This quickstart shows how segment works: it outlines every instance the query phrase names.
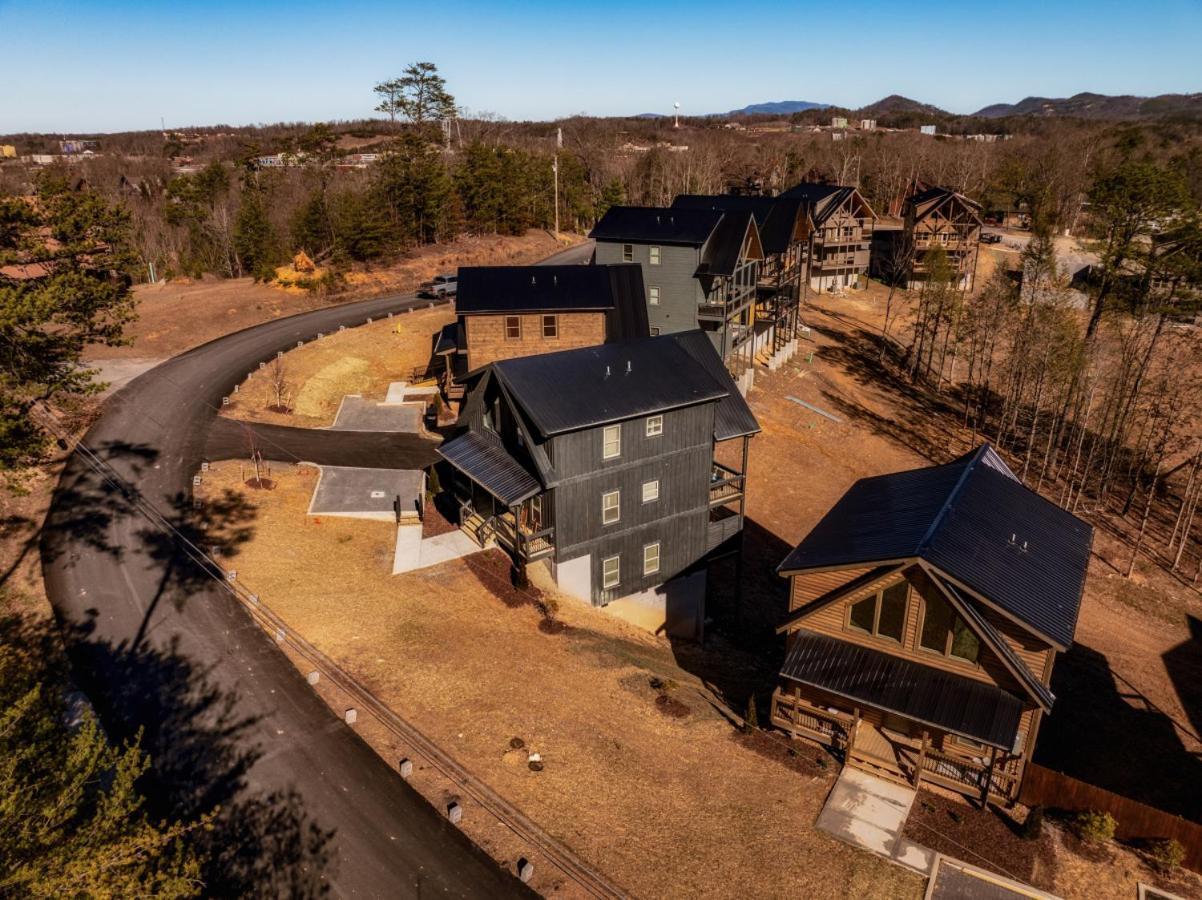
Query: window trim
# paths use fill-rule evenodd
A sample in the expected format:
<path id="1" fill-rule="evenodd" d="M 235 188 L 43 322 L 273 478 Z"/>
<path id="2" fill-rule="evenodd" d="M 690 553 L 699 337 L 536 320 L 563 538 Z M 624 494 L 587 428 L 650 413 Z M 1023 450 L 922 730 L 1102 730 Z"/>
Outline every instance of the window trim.
<path id="1" fill-rule="evenodd" d="M 649 265 L 658 266 L 661 264 L 661 246 L 653 245 L 649 247 Z"/>
<path id="2" fill-rule="evenodd" d="M 906 578 L 883 586 L 871 594 L 865 596 L 853 603 L 847 603 L 844 621 L 845 630 L 881 640 L 899 646 L 905 646 L 906 630 L 913 588 Z M 880 621 L 885 591 L 904 584 L 906 591 L 902 620 L 902 633 L 900 639 L 880 632 Z M 869 600 L 874 601 L 872 627 L 867 631 L 851 622 L 851 612 L 853 608 Z"/>
<path id="3" fill-rule="evenodd" d="M 620 565 L 620 554 L 616 554 L 602 559 L 602 590 L 610 590 L 616 588 L 620 585 L 620 578 L 621 574 Z M 613 563 L 612 582 L 608 569 L 609 563 Z"/>
<path id="4" fill-rule="evenodd" d="M 621 457 L 621 428 L 620 424 L 604 426 L 602 433 L 602 460 L 609 460 L 616 459 Z M 611 432 L 617 435 L 613 442 L 616 448 L 611 454 L 608 449 L 611 442 L 610 437 Z"/>
<path id="5" fill-rule="evenodd" d="M 642 492 L 641 490 L 642 502 L 645 504 L 659 501 L 660 496 L 659 479 L 653 479 L 642 483 Z M 647 494 L 647 489 L 652 486 L 654 487 L 654 495 L 649 498 Z"/>
<path id="6" fill-rule="evenodd" d="M 558 314 L 543 314 L 541 317 L 541 323 L 542 337 L 545 339 L 558 339 Z M 548 333 L 548 323 L 551 327 L 551 333 Z"/>
<path id="7" fill-rule="evenodd" d="M 938 656 L 953 663 L 973 668 L 981 668 L 981 650 L 983 642 L 951 602 L 941 595 L 937 595 L 937 600 L 946 605 L 952 617 L 951 625 L 947 628 L 943 651 L 922 644 L 922 635 L 931 598 L 920 592 L 921 604 L 915 637 L 915 647 L 920 652 Z M 964 626 L 977 639 L 977 659 L 972 659 L 952 654 L 951 650 L 954 642 L 954 625 L 956 620 L 964 621 Z"/>
<path id="8" fill-rule="evenodd" d="M 655 437 L 662 436 L 663 432 L 663 414 L 648 416 L 645 421 L 645 437 Z"/>
<path id="9" fill-rule="evenodd" d="M 615 489 L 611 491 L 606 491 L 602 493 L 602 505 L 601 509 L 602 525 L 607 526 L 619 523 L 621 519 L 621 493 L 620 489 Z M 613 519 L 607 518 L 611 507 L 613 511 Z M 608 504 L 611 497 L 614 501 L 612 507 Z"/>
<path id="10" fill-rule="evenodd" d="M 644 576 L 656 574 L 660 571 L 661 565 L 661 542 L 657 541 L 643 545 L 643 572 Z M 648 568 L 648 551 L 654 549 L 655 557 L 655 563 L 654 568 Z"/>
<path id="11" fill-rule="evenodd" d="M 627 243 L 622 244 L 622 262 L 633 262 L 634 253 L 633 252 L 633 244 Z"/>
<path id="12" fill-rule="evenodd" d="M 660 287 L 657 285 L 648 286 L 648 303 L 652 306 L 660 306 Z"/>
<path id="13" fill-rule="evenodd" d="M 506 315 L 504 323 L 505 335 L 505 340 L 520 340 L 522 337 L 522 324 L 520 315 Z M 510 328 L 511 324 L 516 324 L 516 334 L 510 334 Z"/>

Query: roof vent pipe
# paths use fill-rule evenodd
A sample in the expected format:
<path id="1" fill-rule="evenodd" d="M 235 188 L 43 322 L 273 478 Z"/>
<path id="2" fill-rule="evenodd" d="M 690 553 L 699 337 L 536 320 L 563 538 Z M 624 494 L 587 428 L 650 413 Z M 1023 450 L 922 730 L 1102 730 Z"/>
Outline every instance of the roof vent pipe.
<path id="1" fill-rule="evenodd" d="M 630 360 L 628 360 L 626 366 L 626 373 L 627 375 L 631 374 L 632 370 L 632 364 Z"/>
<path id="2" fill-rule="evenodd" d="M 610 367 L 611 366 L 607 365 L 605 371 L 605 376 L 606 378 L 610 377 L 611 372 Z"/>

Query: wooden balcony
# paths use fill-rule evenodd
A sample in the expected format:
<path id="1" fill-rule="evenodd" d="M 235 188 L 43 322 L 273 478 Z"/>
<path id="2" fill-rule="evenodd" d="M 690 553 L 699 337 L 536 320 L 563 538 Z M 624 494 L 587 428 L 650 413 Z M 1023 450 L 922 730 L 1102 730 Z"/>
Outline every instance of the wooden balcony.
<path id="1" fill-rule="evenodd" d="M 732 468 L 715 462 L 712 468 L 709 492 L 709 502 L 711 507 L 722 505 L 737 499 L 741 497 L 744 489 L 744 476 Z"/>
<path id="2" fill-rule="evenodd" d="M 531 562 L 554 554 L 554 528 L 550 527 L 535 531 L 516 526 L 510 513 L 485 519 L 465 506 L 461 516 L 461 527 L 470 537 L 483 547 L 493 541 L 521 561 Z"/>
<path id="3" fill-rule="evenodd" d="M 792 733 L 838 750 L 846 748 L 853 718 L 848 715 L 817 708 L 800 699 L 784 692 L 778 687 L 772 695 L 770 719 L 774 725 Z"/>

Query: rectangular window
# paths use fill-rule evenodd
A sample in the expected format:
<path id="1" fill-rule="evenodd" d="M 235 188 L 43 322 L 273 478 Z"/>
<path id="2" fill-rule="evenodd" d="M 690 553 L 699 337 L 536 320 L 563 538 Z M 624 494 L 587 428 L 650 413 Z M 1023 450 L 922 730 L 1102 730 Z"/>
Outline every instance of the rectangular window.
<path id="1" fill-rule="evenodd" d="M 650 336 L 659 336 L 661 332 L 660 333 L 660 328 L 656 327 L 651 327 L 649 330 Z"/>
<path id="2" fill-rule="evenodd" d="M 657 501 L 659 498 L 659 480 L 653 480 L 643 483 L 642 488 L 642 501 L 645 503 Z"/>
<path id="3" fill-rule="evenodd" d="M 544 338 L 557 338 L 558 334 L 558 319 L 557 315 L 544 315 L 542 318 L 542 330 Z"/>
<path id="4" fill-rule="evenodd" d="M 633 262 L 633 244 L 622 244 L 622 258 L 623 262 Z"/>
<path id="5" fill-rule="evenodd" d="M 887 588 L 852 605 L 849 610 L 847 623 L 849 628 L 901 643 L 903 638 L 909 592 L 908 582 L 902 581 Z"/>
<path id="6" fill-rule="evenodd" d="M 646 436 L 650 437 L 662 435 L 663 431 L 663 415 L 650 416 L 646 420 Z"/>
<path id="7" fill-rule="evenodd" d="M 620 425 L 606 426 L 603 430 L 603 459 L 611 459 L 619 457 L 621 453 L 621 429 Z"/>
<path id="8" fill-rule="evenodd" d="M 616 588 L 620 582 L 620 556 L 614 556 L 603 559 L 602 564 L 602 572 L 603 578 L 602 585 L 604 589 L 609 589 Z"/>
<path id="9" fill-rule="evenodd" d="M 505 334 L 507 339 L 520 339 L 521 335 L 521 320 L 520 316 L 505 316 Z"/>
<path id="10" fill-rule="evenodd" d="M 660 265 L 660 248 L 657 246 L 651 246 L 649 249 L 649 261 L 650 265 Z"/>
<path id="11" fill-rule="evenodd" d="M 649 575 L 658 572 L 660 568 L 660 543 L 656 542 L 643 547 L 643 571 L 644 575 Z"/>
<path id="12" fill-rule="evenodd" d="M 602 498 L 602 517 L 604 525 L 609 525 L 617 523 L 620 518 L 620 491 L 617 490 L 603 493 Z"/>
<path id="13" fill-rule="evenodd" d="M 660 288 L 657 286 L 650 286 L 648 289 L 648 299 L 649 305 L 656 306 L 660 305 Z"/>

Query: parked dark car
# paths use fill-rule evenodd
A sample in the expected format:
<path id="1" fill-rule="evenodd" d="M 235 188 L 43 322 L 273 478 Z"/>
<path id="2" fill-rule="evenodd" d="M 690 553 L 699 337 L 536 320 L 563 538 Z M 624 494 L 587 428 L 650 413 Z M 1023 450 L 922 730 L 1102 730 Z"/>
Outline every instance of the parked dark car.
<path id="1" fill-rule="evenodd" d="M 418 296 L 436 299 L 445 297 L 454 298 L 457 292 L 457 274 L 442 274 L 435 276 L 432 280 L 422 283 L 419 288 Z"/>
<path id="2" fill-rule="evenodd" d="M 1002 235 L 995 233 L 982 233 L 980 239 L 981 243 L 992 244 L 1000 243 L 1002 239 Z"/>

